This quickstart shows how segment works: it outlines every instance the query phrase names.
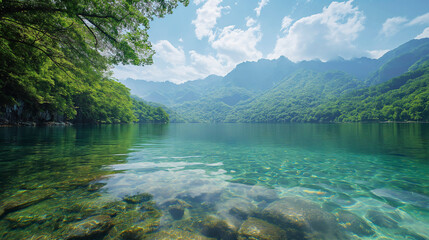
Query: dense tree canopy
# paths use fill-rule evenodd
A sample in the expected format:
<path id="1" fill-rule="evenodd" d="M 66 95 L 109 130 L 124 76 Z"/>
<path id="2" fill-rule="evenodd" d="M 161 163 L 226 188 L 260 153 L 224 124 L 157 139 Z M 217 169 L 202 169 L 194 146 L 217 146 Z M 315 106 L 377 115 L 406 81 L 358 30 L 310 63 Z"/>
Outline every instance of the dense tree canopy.
<path id="1" fill-rule="evenodd" d="M 0 0 L 0 112 L 5 118 L 25 120 L 58 120 L 75 118 L 81 121 L 112 122 L 127 122 L 135 120 L 132 110 L 132 102 L 127 89 L 109 78 L 108 69 L 113 64 L 127 64 L 140 65 L 151 64 L 154 52 L 148 39 L 149 21 L 155 17 L 161 17 L 171 12 L 179 3 L 188 4 L 187 0 L 72 0 Z"/>

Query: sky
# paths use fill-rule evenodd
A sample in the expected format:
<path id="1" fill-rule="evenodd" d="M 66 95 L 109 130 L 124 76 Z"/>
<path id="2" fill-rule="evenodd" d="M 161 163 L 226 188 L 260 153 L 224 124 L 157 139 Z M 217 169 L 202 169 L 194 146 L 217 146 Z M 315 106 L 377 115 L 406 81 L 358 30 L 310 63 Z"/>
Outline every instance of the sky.
<path id="1" fill-rule="evenodd" d="M 361 0 L 337 1 L 315 0 L 191 0 L 187 8 L 182 5 L 173 10 L 173 14 L 151 21 L 149 32 L 149 38 L 156 53 L 153 58 L 154 64 L 147 66 L 116 66 L 113 70 L 113 77 L 120 79 L 132 78 L 153 81 L 170 81 L 176 83 L 181 83 L 192 80 L 201 79 L 213 74 L 223 76 L 233 70 L 237 64 L 248 61 L 257 61 L 261 59 L 276 59 L 283 55 L 294 62 L 317 59 L 326 61 L 340 57 L 347 59 L 362 57 L 376 58 L 410 40 L 429 37 L 429 0 Z"/>

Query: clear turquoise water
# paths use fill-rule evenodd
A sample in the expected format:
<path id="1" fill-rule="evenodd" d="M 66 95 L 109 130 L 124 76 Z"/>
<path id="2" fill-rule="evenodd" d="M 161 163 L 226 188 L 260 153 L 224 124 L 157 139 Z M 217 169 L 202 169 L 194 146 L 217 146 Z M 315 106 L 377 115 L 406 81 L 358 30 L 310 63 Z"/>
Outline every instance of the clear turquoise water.
<path id="1" fill-rule="evenodd" d="M 356 215 L 373 229 L 374 235 L 360 236 L 348 229 L 346 223 L 339 223 L 347 234 L 341 238 L 360 239 L 429 239 L 429 124 L 390 124 L 180 124 L 158 125 L 122 125 L 22 128 L 0 128 L 0 202 L 6 202 L 18 192 L 51 189 L 55 190 L 55 194 L 41 201 L 3 215 L 0 220 L 0 238 L 5 239 L 21 239 L 26 236 L 50 234 L 61 239 L 69 225 L 102 212 L 92 205 L 121 201 L 124 197 L 140 193 L 151 193 L 156 207 L 170 199 L 180 199 L 192 205 L 179 220 L 172 218 L 168 212 L 160 207 L 161 216 L 153 216 L 159 223 L 154 231 L 173 230 L 196 221 L 210 215 L 224 220 L 238 229 L 244 220 L 235 218 L 227 211 L 234 206 L 241 207 L 248 203 L 261 211 L 272 202 L 285 197 L 302 197 L 322 207 L 323 211 L 333 216 L 343 209 Z M 385 226 L 367 214 L 375 210 L 379 215 L 377 219 L 388 219 L 395 226 Z M 101 189 L 88 191 L 89 187 L 100 182 Z M 66 207 L 77 205 L 79 210 L 71 211 Z M 199 233 L 200 228 L 196 227 L 188 229 Z M 109 233 L 105 240 L 114 233 Z"/>

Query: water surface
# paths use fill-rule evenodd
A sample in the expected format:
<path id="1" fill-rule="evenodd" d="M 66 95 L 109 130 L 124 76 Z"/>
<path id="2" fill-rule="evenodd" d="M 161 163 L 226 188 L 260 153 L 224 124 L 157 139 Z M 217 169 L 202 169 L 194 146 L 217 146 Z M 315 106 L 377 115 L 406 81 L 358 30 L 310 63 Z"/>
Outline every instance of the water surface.
<path id="1" fill-rule="evenodd" d="M 260 224 L 259 220 L 280 231 L 284 230 L 290 239 L 429 239 L 429 124 L 194 124 L 136 125 L 109 125 L 97 126 L 0 128 L 0 216 L 0 238 L 5 239 L 21 239 L 32 236 L 40 239 L 59 238 L 73 239 L 69 233 L 76 229 L 76 224 L 95 216 L 109 215 L 112 223 L 96 237 L 100 239 L 125 239 L 133 237 L 159 239 L 184 236 L 188 238 L 207 237 L 230 239 L 247 237 L 246 224 Z M 291 221 L 276 215 L 277 206 L 287 206 L 299 217 Z M 133 196 L 149 192 L 153 200 L 128 200 Z M 25 203 L 26 194 L 39 195 L 33 202 Z M 330 230 L 324 227 L 318 229 L 318 225 L 328 224 Z"/>

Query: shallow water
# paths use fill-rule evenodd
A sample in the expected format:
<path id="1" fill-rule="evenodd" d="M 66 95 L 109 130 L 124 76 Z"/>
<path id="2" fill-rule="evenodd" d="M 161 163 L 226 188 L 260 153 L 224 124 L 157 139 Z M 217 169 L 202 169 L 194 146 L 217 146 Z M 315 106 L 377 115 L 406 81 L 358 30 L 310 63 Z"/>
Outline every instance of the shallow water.
<path id="1" fill-rule="evenodd" d="M 167 125 L 109 125 L 97 126 L 0 128 L 0 239 L 23 239 L 28 236 L 37 239 L 76 239 L 79 224 L 95 216 L 108 216 L 108 224 L 90 239 L 167 239 L 171 238 L 200 239 L 207 237 L 222 239 L 248 239 L 252 233 L 245 228 L 250 224 L 276 232 L 285 232 L 282 236 L 268 236 L 268 238 L 309 239 L 429 239 L 429 124 L 171 124 Z M 154 198 L 148 201 L 129 197 L 147 192 Z M 285 209 L 289 209 L 287 213 L 278 215 Z"/>

